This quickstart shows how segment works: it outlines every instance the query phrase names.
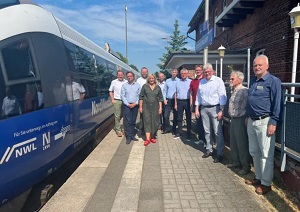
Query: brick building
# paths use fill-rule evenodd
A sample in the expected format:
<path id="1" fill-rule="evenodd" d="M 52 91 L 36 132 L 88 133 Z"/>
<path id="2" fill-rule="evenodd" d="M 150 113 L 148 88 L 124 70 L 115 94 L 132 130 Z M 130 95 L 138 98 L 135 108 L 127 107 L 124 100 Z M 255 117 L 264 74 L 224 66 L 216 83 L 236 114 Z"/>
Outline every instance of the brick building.
<path id="1" fill-rule="evenodd" d="M 229 73 L 228 65 L 238 70 L 243 70 L 246 75 L 247 63 L 247 49 L 250 49 L 250 72 L 253 76 L 252 67 L 253 58 L 258 54 L 264 54 L 269 57 L 270 67 L 269 69 L 271 73 L 278 77 L 284 82 L 290 82 L 291 78 L 293 53 L 294 33 L 290 25 L 290 19 L 288 13 L 299 3 L 295 0 L 288 0 L 284 1 L 280 0 L 209 0 L 209 29 L 214 28 L 214 35 L 213 42 L 209 46 L 208 61 L 218 68 L 218 54 L 217 49 L 222 44 L 226 49 L 223 65 L 223 72 L 224 80 Z M 180 53 L 173 53 L 166 63 L 166 68 L 180 68 L 184 67 L 191 69 L 196 64 L 203 63 L 203 51 L 198 52 Z M 204 23 L 205 1 L 203 0 L 189 23 L 189 30 L 187 34 L 195 32 L 196 39 L 195 44 L 201 40 L 200 33 L 200 24 Z M 296 82 L 300 82 L 300 74 L 298 74 Z"/>

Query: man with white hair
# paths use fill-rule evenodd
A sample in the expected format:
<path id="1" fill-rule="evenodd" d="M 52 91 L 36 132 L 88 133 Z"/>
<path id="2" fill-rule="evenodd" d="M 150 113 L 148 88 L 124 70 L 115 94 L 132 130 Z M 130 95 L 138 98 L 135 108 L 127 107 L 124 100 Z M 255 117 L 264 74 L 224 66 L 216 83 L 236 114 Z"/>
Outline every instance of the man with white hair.
<path id="1" fill-rule="evenodd" d="M 231 151 L 232 163 L 227 165 L 228 168 L 234 168 L 243 167 L 238 173 L 241 175 L 246 175 L 250 170 L 250 168 L 249 157 L 250 159 L 247 133 L 247 128 L 245 124 L 246 114 L 246 110 L 248 91 L 246 87 L 242 85 L 244 78 L 244 74 L 239 71 L 232 71 L 230 77 L 230 85 L 232 89 L 231 97 L 229 101 L 229 106 L 228 113 L 231 117 L 230 128 L 230 147 Z"/>
<path id="2" fill-rule="evenodd" d="M 223 110 L 227 100 L 226 92 L 224 83 L 222 79 L 214 75 L 214 71 L 211 64 L 208 63 L 203 66 L 204 72 L 204 78 L 200 82 L 199 88 L 197 94 L 195 105 L 196 105 L 195 114 L 197 118 L 201 115 L 204 129 L 205 133 L 205 137 L 207 144 L 206 148 L 207 152 L 201 158 L 208 158 L 209 156 L 213 156 L 213 136 L 211 132 L 212 127 L 217 144 L 217 156 L 214 160 L 214 163 L 222 162 L 223 158 L 224 142 L 222 127 Z M 200 108 L 200 114 L 199 111 L 199 106 Z"/>
<path id="3" fill-rule="evenodd" d="M 187 141 L 190 141 L 191 137 L 191 117 L 190 96 L 190 87 L 191 79 L 188 78 L 188 70 L 184 68 L 180 71 L 181 77 L 182 78 L 178 80 L 176 86 L 175 100 L 175 104 L 174 106 L 178 113 L 177 119 L 178 129 L 174 137 L 174 139 L 178 139 L 183 133 L 182 127 L 184 112 L 185 112 L 187 127 L 187 131 L 186 135 Z"/>
<path id="4" fill-rule="evenodd" d="M 271 191 L 271 183 L 273 178 L 274 164 L 275 138 L 276 127 L 278 122 L 280 121 L 282 110 L 282 106 L 281 81 L 276 77 L 272 75 L 268 72 L 269 64 L 268 57 L 264 55 L 260 55 L 255 58 L 253 64 L 253 69 L 255 77 L 250 83 L 247 105 L 247 114 L 249 117 L 247 120 L 247 129 L 249 141 L 249 151 L 253 159 L 255 174 L 255 178 L 251 181 L 247 180 L 245 184 L 257 186 L 256 193 L 262 195 Z"/>

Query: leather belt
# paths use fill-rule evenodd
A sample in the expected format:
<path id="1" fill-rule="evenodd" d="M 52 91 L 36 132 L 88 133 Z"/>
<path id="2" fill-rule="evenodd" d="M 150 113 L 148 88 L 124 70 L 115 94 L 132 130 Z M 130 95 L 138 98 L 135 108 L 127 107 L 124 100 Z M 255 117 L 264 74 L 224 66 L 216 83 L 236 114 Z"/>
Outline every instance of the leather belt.
<path id="1" fill-rule="evenodd" d="M 114 98 L 114 100 L 122 101 L 120 100 L 122 99 L 118 99 Z"/>
<path id="2" fill-rule="evenodd" d="M 231 119 L 235 119 L 244 118 L 247 116 L 241 116 L 237 117 L 231 117 Z"/>
<path id="3" fill-rule="evenodd" d="M 191 99 L 177 99 L 177 101 L 189 101 Z"/>
<path id="4" fill-rule="evenodd" d="M 253 120 L 261 120 L 266 118 L 270 116 L 271 115 L 266 114 L 261 116 L 255 117 L 249 117 Z"/>
<path id="5" fill-rule="evenodd" d="M 219 104 L 215 105 L 201 105 L 202 107 L 207 108 L 211 108 L 217 106 L 219 106 Z"/>

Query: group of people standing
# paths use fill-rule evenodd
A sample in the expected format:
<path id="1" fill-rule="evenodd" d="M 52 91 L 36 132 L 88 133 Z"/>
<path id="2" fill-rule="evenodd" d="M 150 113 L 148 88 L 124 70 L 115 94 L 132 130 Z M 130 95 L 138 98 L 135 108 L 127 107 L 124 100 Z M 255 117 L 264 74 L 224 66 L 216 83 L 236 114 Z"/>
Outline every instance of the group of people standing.
<path id="1" fill-rule="evenodd" d="M 218 163 L 224 161 L 224 143 L 222 119 L 227 99 L 225 87 L 223 80 L 215 75 L 212 65 L 208 63 L 203 66 L 195 65 L 195 72 L 196 76 L 193 80 L 188 78 L 188 70 L 184 68 L 180 71 L 180 78 L 177 77 L 178 69 L 172 69 L 171 77 L 165 81 L 164 73 L 158 73 L 158 83 L 154 74 L 149 75 L 146 67 L 141 69 L 141 77 L 134 81 L 134 73 L 126 72 L 127 81 L 122 71 L 118 71 L 116 80 L 112 81 L 109 91 L 111 99 L 115 109 L 115 129 L 118 136 L 123 135 L 120 123 L 122 108 L 124 115 L 124 127 L 127 144 L 138 139 L 135 138 L 135 125 L 138 111 L 141 115 L 140 130 L 147 136 L 143 145 L 147 146 L 150 142 L 156 143 L 155 134 L 160 127 L 163 134 L 172 133 L 174 139 L 182 138 L 183 134 L 182 126 L 185 114 L 187 129 L 185 137 L 187 141 L 191 141 L 191 118 L 194 111 L 196 118 L 196 131 L 199 140 L 204 143 L 206 151 L 201 158 L 213 157 L 213 144 L 216 143 L 216 155 L 213 162 Z M 270 191 L 273 177 L 275 141 L 275 133 L 277 124 L 280 120 L 282 110 L 281 81 L 268 72 L 269 65 L 268 56 L 261 55 L 254 58 L 253 69 L 255 76 L 252 80 L 248 89 L 242 85 L 244 78 L 243 72 L 233 70 L 230 75 L 231 96 L 229 100 L 229 106 L 228 113 L 230 117 L 230 142 L 232 163 L 227 165 L 228 168 L 240 168 L 239 174 L 244 175 L 250 171 L 250 154 L 253 159 L 255 179 L 246 181 L 246 184 L 257 186 L 256 193 L 264 194 Z M 171 127 L 170 120 L 171 110 L 173 114 L 173 122 Z"/>
<path id="2" fill-rule="evenodd" d="M 141 134 L 145 134 L 146 138 L 143 145 L 147 146 L 150 142 L 155 143 L 156 141 L 156 133 L 159 127 L 160 114 L 162 114 L 162 106 L 163 98 L 162 91 L 154 74 L 148 74 L 148 70 L 145 66 L 141 70 L 141 76 L 135 82 L 135 77 L 134 73 L 130 71 L 126 72 L 126 76 L 127 80 L 124 79 L 124 72 L 120 70 L 117 73 L 117 79 L 113 80 L 109 89 L 111 101 L 114 105 L 115 115 L 115 129 L 117 136 L 122 137 L 125 133 L 126 140 L 126 144 L 130 144 L 131 141 L 139 141 L 135 136 L 136 132 L 135 126 L 138 113 L 140 113 L 140 128 Z M 120 121 L 123 113 L 124 119 L 124 131 L 122 131 Z"/>

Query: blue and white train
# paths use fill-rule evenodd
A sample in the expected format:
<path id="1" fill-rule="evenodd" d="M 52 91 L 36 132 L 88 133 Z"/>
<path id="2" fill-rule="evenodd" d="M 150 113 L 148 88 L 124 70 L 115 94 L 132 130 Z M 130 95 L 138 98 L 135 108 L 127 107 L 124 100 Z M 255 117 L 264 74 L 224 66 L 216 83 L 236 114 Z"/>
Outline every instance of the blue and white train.
<path id="1" fill-rule="evenodd" d="M 101 125 L 112 116 L 113 112 L 108 96 L 108 91 L 110 83 L 114 78 L 118 69 L 136 72 L 132 68 L 98 46 L 55 17 L 49 12 L 37 5 L 15 0 L 2 0 L 0 4 L 0 102 L 2 108 L 0 127 L 1 132 L 0 141 L 0 207 L 33 186 L 56 170 L 90 140 L 87 138 L 93 138 Z M 81 101 L 75 101 L 67 98 L 67 91 L 66 77 L 72 75 L 75 82 L 80 83 L 86 90 L 85 100 Z M 16 114 L 7 114 L 3 106 L 7 87 L 15 98 L 9 107 L 19 107 Z"/>

